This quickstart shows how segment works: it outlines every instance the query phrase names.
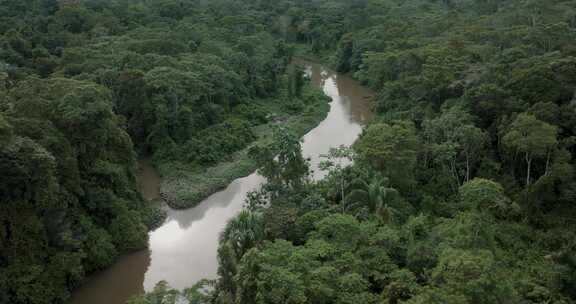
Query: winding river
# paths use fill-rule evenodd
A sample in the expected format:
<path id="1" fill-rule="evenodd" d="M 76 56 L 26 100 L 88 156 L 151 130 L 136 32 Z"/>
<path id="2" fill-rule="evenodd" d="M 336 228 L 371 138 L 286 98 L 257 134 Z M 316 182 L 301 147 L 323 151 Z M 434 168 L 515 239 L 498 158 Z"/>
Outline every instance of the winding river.
<path id="1" fill-rule="evenodd" d="M 216 279 L 217 267 L 217 250 L 219 234 L 230 219 L 240 211 L 247 193 L 259 187 L 264 179 L 255 173 L 246 177 L 235 180 L 224 190 L 214 194 L 194 208 L 186 210 L 173 210 L 167 207 L 167 218 L 163 225 L 150 233 L 149 249 L 124 256 L 111 268 L 91 276 L 85 284 L 73 293 L 70 304 L 124 304 L 132 295 L 151 290 L 159 280 L 165 280 L 174 288 L 181 289 L 188 287 L 203 278 Z M 330 148 L 342 145 L 351 145 L 361 133 L 363 125 L 372 117 L 369 100 L 373 93 L 350 78 L 336 73 L 318 64 L 301 61 L 296 62 L 305 66 L 314 86 L 321 88 L 332 99 L 330 112 L 325 120 L 304 136 L 303 152 L 306 157 L 310 157 L 313 169 L 317 167 L 321 155 L 327 153 Z M 144 161 L 140 163 L 139 181 L 144 198 L 151 200 L 158 198 L 160 179 L 150 164 Z M 314 178 L 320 178 L 324 172 L 314 169 Z"/>

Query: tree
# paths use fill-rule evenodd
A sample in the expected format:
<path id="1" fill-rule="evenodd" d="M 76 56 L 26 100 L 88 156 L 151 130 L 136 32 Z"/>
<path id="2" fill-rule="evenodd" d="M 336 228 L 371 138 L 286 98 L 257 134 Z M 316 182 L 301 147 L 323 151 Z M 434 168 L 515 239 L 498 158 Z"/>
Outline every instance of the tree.
<path id="1" fill-rule="evenodd" d="M 89 11 L 79 5 L 65 5 L 60 7 L 60 8 L 55 14 L 59 26 L 63 29 L 72 33 L 77 34 L 88 31 L 94 26 L 94 21 Z"/>
<path id="2" fill-rule="evenodd" d="M 366 160 L 370 163 L 385 176 L 389 177 L 392 185 L 397 187 L 403 191 L 406 191 L 412 187 L 414 171 L 416 163 L 417 151 L 419 144 L 415 132 L 414 126 L 407 122 L 398 122 L 391 125 L 383 123 L 372 124 L 365 131 L 354 146 L 354 149 L 362 159 Z"/>
<path id="3" fill-rule="evenodd" d="M 358 221 L 353 217 L 349 215 L 335 214 L 322 220 L 315 225 L 317 230 L 317 237 L 328 242 L 349 250 L 355 250 L 359 244 L 362 237 L 360 233 L 360 226 Z"/>
<path id="4" fill-rule="evenodd" d="M 321 155 L 320 157 L 326 159 L 320 163 L 319 168 L 322 170 L 327 171 L 331 174 L 335 176 L 339 180 L 340 192 L 340 197 L 343 203 L 346 196 L 345 189 L 345 170 L 351 163 L 354 157 L 353 150 L 350 148 L 345 146 L 341 146 L 337 148 L 330 148 L 329 153 L 325 155 Z"/>
<path id="5" fill-rule="evenodd" d="M 447 290 L 444 288 L 432 288 L 428 287 L 426 288 L 421 288 L 414 297 L 413 297 L 404 303 L 409 304 L 466 304 L 470 303 L 465 296 L 451 290 Z"/>
<path id="6" fill-rule="evenodd" d="M 7 270 L 14 279 L 7 287 L 11 303 L 41 303 L 64 302 L 69 298 L 69 289 L 79 283 L 85 274 L 110 266 L 118 253 L 144 248 L 147 242 L 147 230 L 141 217 L 146 211 L 136 191 L 135 172 L 135 159 L 131 140 L 121 127 L 120 118 L 114 114 L 109 93 L 106 89 L 92 82 L 53 77 L 48 79 L 30 77 L 8 90 L 8 99 L 0 101 L 0 140 L 2 144 L 0 148 L 0 193 L 0 267 L 11 265 Z"/>
<path id="7" fill-rule="evenodd" d="M 353 54 L 354 43 L 354 39 L 353 35 L 349 33 L 342 36 L 339 42 L 337 51 L 336 60 L 336 67 L 339 72 L 346 73 L 350 71 L 351 67 L 351 58 Z"/>
<path id="8" fill-rule="evenodd" d="M 230 243 L 238 259 L 251 248 L 258 245 L 264 238 L 264 224 L 262 216 L 260 213 L 247 210 L 242 210 L 236 217 L 229 221 L 221 236 L 221 241 Z"/>
<path id="9" fill-rule="evenodd" d="M 112 241 L 110 234 L 103 229 L 97 228 L 91 223 L 89 219 L 85 218 L 80 221 L 86 234 L 86 239 L 83 245 L 83 249 L 86 254 L 85 261 L 85 268 L 87 272 L 91 272 L 103 269 L 111 265 L 117 256 L 118 252 Z"/>
<path id="10" fill-rule="evenodd" d="M 278 267 L 269 267 L 260 273 L 258 284 L 258 292 L 255 303 L 262 304 L 303 304 L 308 302 L 305 294 L 305 286 L 301 276 L 284 268 Z"/>
<path id="11" fill-rule="evenodd" d="M 178 291 L 173 289 L 169 287 L 167 281 L 161 281 L 157 283 L 152 292 L 142 295 L 135 296 L 130 299 L 126 304 L 175 304 L 179 302 L 180 294 Z"/>
<path id="12" fill-rule="evenodd" d="M 463 295 L 471 303 L 501 303 L 504 301 L 510 303 L 519 303 L 518 299 L 509 279 L 505 274 L 499 270 L 493 254 L 489 251 L 481 250 L 476 252 L 460 250 L 448 249 L 440 256 L 439 262 L 432 273 L 432 282 L 439 288 L 445 289 Z"/>
<path id="13" fill-rule="evenodd" d="M 459 190 L 460 199 L 463 205 L 470 209 L 481 212 L 489 210 L 493 214 L 497 216 L 504 216 L 515 212 L 518 207 L 511 202 L 509 198 L 505 196 L 503 187 L 498 183 L 488 180 L 480 178 L 476 178 L 462 185 Z"/>
<path id="14" fill-rule="evenodd" d="M 423 134 L 427 144 L 425 148 L 427 153 L 425 162 L 431 157 L 436 162 L 442 165 L 449 174 L 454 180 L 456 185 L 455 189 L 472 178 L 473 173 L 473 169 L 479 160 L 488 141 L 488 134 L 473 124 L 473 118 L 469 113 L 456 106 L 443 111 L 442 115 L 434 119 L 424 121 L 424 130 Z"/>
<path id="15" fill-rule="evenodd" d="M 540 120 L 529 114 L 521 113 L 514 121 L 509 128 L 508 132 L 503 136 L 503 144 L 511 154 L 522 153 L 527 166 L 526 173 L 526 187 L 529 187 L 531 183 L 532 163 L 535 158 L 548 157 L 557 143 L 557 128 Z"/>
<path id="16" fill-rule="evenodd" d="M 109 228 L 112 239 L 117 248 L 122 252 L 134 251 L 145 248 L 147 245 L 147 228 L 142 222 L 138 213 L 134 211 L 125 211 L 120 213 L 117 217 L 112 220 Z"/>
<path id="17" fill-rule="evenodd" d="M 305 72 L 303 68 L 297 65 L 291 65 L 288 69 L 287 73 L 288 81 L 288 98 L 298 98 L 302 97 L 302 91 L 305 84 Z"/>
<path id="18" fill-rule="evenodd" d="M 388 304 L 396 304 L 400 301 L 406 300 L 410 298 L 416 291 L 418 286 L 415 275 L 408 270 L 403 269 L 395 271 L 390 275 L 391 281 L 386 287 L 383 293 Z"/>
<path id="19" fill-rule="evenodd" d="M 274 188 L 276 192 L 282 191 L 282 188 L 289 189 L 297 189 L 303 186 L 309 174 L 309 165 L 307 160 L 302 156 L 301 139 L 295 134 L 289 130 L 284 128 L 277 128 L 274 131 L 272 144 L 262 146 L 258 146 L 251 148 L 250 153 L 251 157 L 256 161 L 260 168 L 258 172 L 267 179 L 270 187 Z"/>
<path id="20" fill-rule="evenodd" d="M 148 136 L 151 146 L 155 148 L 161 146 L 166 137 L 179 141 L 183 141 L 189 137 L 189 132 L 193 124 L 192 110 L 198 105 L 197 102 L 206 96 L 207 91 L 206 84 L 197 73 L 166 67 L 157 67 L 146 74 L 144 78 L 155 103 L 155 124 L 152 128 L 152 132 Z"/>
<path id="21" fill-rule="evenodd" d="M 369 214 L 374 215 L 381 221 L 387 224 L 394 223 L 399 215 L 398 204 L 401 198 L 397 190 L 393 188 L 388 187 L 389 180 L 378 175 L 375 175 L 368 181 L 357 179 L 352 182 L 351 191 L 345 198 L 343 201 L 348 206 L 344 206 L 351 209 L 361 207 L 367 207 Z"/>

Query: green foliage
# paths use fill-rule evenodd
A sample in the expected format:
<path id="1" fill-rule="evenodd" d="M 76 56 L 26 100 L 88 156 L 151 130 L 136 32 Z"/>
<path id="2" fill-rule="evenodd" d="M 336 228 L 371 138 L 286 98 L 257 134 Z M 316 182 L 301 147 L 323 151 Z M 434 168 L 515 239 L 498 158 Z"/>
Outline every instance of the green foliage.
<path id="1" fill-rule="evenodd" d="M 305 72 L 300 66 L 296 65 L 291 65 L 288 69 L 287 73 L 288 81 L 288 97 L 293 98 L 302 97 L 302 93 L 305 82 Z"/>
<path id="2" fill-rule="evenodd" d="M 405 123 L 398 123 L 391 125 L 382 123 L 369 126 L 354 147 L 360 157 L 366 160 L 386 176 L 391 178 L 392 185 L 408 192 L 413 183 L 416 163 L 417 150 L 419 146 L 414 128 L 411 124 Z"/>
<path id="3" fill-rule="evenodd" d="M 257 287 L 259 291 L 257 294 L 255 303 L 268 304 L 276 303 L 295 304 L 301 304 L 306 303 L 305 288 L 304 283 L 297 274 L 292 273 L 288 270 L 278 267 L 270 267 L 260 274 Z"/>
<path id="4" fill-rule="evenodd" d="M 513 153 L 520 153 L 524 154 L 524 159 L 527 165 L 526 182 L 526 187 L 531 184 L 531 167 L 533 159 L 546 157 L 557 144 L 557 128 L 539 120 L 531 115 L 522 113 L 518 116 L 515 121 L 511 124 L 510 129 L 503 137 L 503 144 Z"/>
<path id="5" fill-rule="evenodd" d="M 437 168 L 439 172 L 430 170 L 432 174 L 437 174 L 441 172 L 449 179 L 454 180 L 449 186 L 453 189 L 457 189 L 461 184 L 470 180 L 474 174 L 473 170 L 481 159 L 485 147 L 487 143 L 487 134 L 482 130 L 474 125 L 472 115 L 456 106 L 444 111 L 441 116 L 431 120 L 425 120 L 423 127 L 423 134 L 425 145 L 426 157 L 430 167 Z"/>
<path id="6" fill-rule="evenodd" d="M 315 225 L 317 230 L 315 237 L 328 241 L 333 244 L 341 246 L 352 251 L 358 246 L 359 239 L 361 236 L 358 222 L 355 218 L 349 215 L 333 215 L 322 220 Z"/>
<path id="7" fill-rule="evenodd" d="M 435 304 L 465 304 L 470 303 L 464 296 L 454 292 L 446 290 L 442 288 L 422 288 L 416 296 L 405 302 L 405 303 L 410 304 L 422 304 L 426 303 Z"/>
<path id="8" fill-rule="evenodd" d="M 463 294 L 471 303 L 500 303 L 504 301 L 511 303 L 515 303 L 520 302 L 511 286 L 511 283 L 505 273 L 500 272 L 492 254 L 486 251 L 470 252 L 465 252 L 449 250 L 440 255 L 438 264 L 432 273 L 432 281 L 449 290 L 453 290 L 458 294 Z"/>
<path id="9" fill-rule="evenodd" d="M 247 210 L 242 210 L 239 215 L 231 220 L 227 225 L 221 236 L 221 240 L 230 244 L 234 250 L 237 257 L 242 257 L 243 254 L 251 248 L 259 244 L 264 238 L 264 223 L 262 217 L 262 215 L 256 212 L 252 212 Z"/>
<path id="10" fill-rule="evenodd" d="M 86 239 L 83 245 L 83 250 L 86 254 L 85 268 L 87 272 L 91 272 L 102 269 L 112 264 L 116 257 L 118 252 L 112 241 L 112 237 L 104 229 L 95 228 L 88 218 L 84 218 L 79 221 L 86 233 Z"/>
<path id="11" fill-rule="evenodd" d="M 0 42 L 3 61 L 0 65 L 1 81 L 7 87 L 16 85 L 31 74 L 49 78 L 65 77 L 99 84 L 108 89 L 107 93 L 116 113 L 123 116 L 120 122 L 125 127 L 139 152 L 151 157 L 169 181 L 162 188 L 170 192 L 169 204 L 180 207 L 189 206 L 233 180 L 255 169 L 255 164 L 244 155 L 247 147 L 257 140 L 267 141 L 259 131 L 267 122 L 269 126 L 289 120 L 288 127 L 300 135 L 319 121 L 327 110 L 324 99 L 311 92 L 302 69 L 295 66 L 286 71 L 292 55 L 291 47 L 266 31 L 265 22 L 251 12 L 254 7 L 196 1 L 192 2 L 167 0 L 156 3 L 141 3 L 135 0 L 106 2 L 82 1 L 60 5 L 56 3 L 49 5 L 43 0 L 35 0 L 28 10 L 14 4 L 2 9 L 6 28 L 0 27 Z M 211 175 L 204 183 L 182 177 L 182 173 L 170 169 L 175 167 L 195 172 L 191 175 Z M 31 20 L 29 24 L 22 23 L 21 19 Z M 221 171 L 220 164 L 228 169 Z M 223 14 L 214 14 L 221 9 Z M 178 185 L 172 181 L 178 178 Z"/>
<path id="12" fill-rule="evenodd" d="M 122 212 L 115 218 L 111 222 L 109 229 L 113 242 L 119 250 L 124 252 L 137 250 L 146 247 L 147 243 L 147 227 L 142 222 L 138 213 L 133 211 Z"/>
<path id="13" fill-rule="evenodd" d="M 170 288 L 165 281 L 161 281 L 155 286 L 153 291 L 145 295 L 141 296 L 135 296 L 126 303 L 128 304 L 176 304 L 178 299 L 180 295 L 178 291 Z"/>
<path id="14" fill-rule="evenodd" d="M 7 296 L 10 303 L 58 303 L 67 301 L 70 289 L 78 285 L 86 274 L 107 267 L 112 264 L 119 253 L 145 248 L 147 241 L 147 231 L 141 216 L 147 208 L 137 192 L 135 178 L 135 161 L 132 142 L 121 126 L 120 118 L 114 114 L 109 91 L 100 85 L 90 82 L 55 77 L 47 79 L 29 77 L 4 92 L 9 97 L 2 101 L 0 163 L 2 174 L 0 178 L 0 232 L 0 270 L 9 274 L 12 279 L 6 283 Z"/>
<path id="15" fill-rule="evenodd" d="M 344 199 L 349 208 L 361 208 L 360 212 L 367 211 L 369 215 L 375 215 L 377 219 L 385 223 L 393 223 L 399 219 L 400 213 L 399 209 L 403 207 L 401 198 L 397 190 L 393 188 L 387 187 L 388 180 L 376 174 L 371 180 L 365 181 L 361 179 L 357 179 L 353 181 L 351 186 L 354 188 Z"/>
<path id="16" fill-rule="evenodd" d="M 274 33 L 298 45 L 299 53 L 328 62 L 376 90 L 375 109 L 378 115 L 353 146 L 355 154 L 339 148 L 331 151 L 322 167 L 328 173 L 325 179 L 280 191 L 269 185 L 260 194 L 269 206 L 264 222 L 271 232 L 266 243 L 252 250 L 237 265 L 236 281 L 226 281 L 229 290 L 239 287 L 243 296 L 221 293 L 217 287 L 216 299 L 239 303 L 254 303 L 258 293 L 265 299 L 331 303 L 574 303 L 573 277 L 574 183 L 574 92 L 576 88 L 573 46 L 576 8 L 571 1 L 426 1 L 422 1 L 297 1 L 255 4 Z M 293 295 L 272 285 L 257 285 L 262 278 L 294 287 Z M 276 175 L 276 185 L 290 180 Z M 281 172 L 281 167 L 270 166 L 270 172 Z M 308 201 L 323 202 L 309 208 Z"/>
<path id="17" fill-rule="evenodd" d="M 135 186 L 135 150 L 152 156 L 164 175 L 163 191 L 171 206 L 186 207 L 259 166 L 269 181 L 260 194 L 262 203 L 230 222 L 219 249 L 220 277 L 212 294 L 197 286 L 180 294 L 162 283 L 152 293 L 134 299 L 131 303 L 174 303 L 182 296 L 195 303 L 574 303 L 574 205 L 576 190 L 574 163 L 576 64 L 575 34 L 576 8 L 571 0 L 400 1 L 388 0 L 274 1 L 70 1 L 2 1 L 0 14 L 0 303 L 64 303 L 86 273 L 107 267 L 118 254 L 146 246 L 146 231 L 159 213 L 142 201 Z M 288 66 L 294 49 L 323 59 L 378 91 L 374 103 L 378 116 L 352 148 L 333 151 L 326 162 L 327 179 L 311 182 L 307 162 L 301 155 L 299 137 L 327 113 L 326 101 L 310 90 L 300 67 Z M 271 132 L 278 123 L 290 131 Z"/>
<path id="18" fill-rule="evenodd" d="M 244 8 L 221 15 L 215 14 L 212 4 L 169 0 L 146 3 L 135 1 L 68 1 L 34 0 L 21 5 L 14 1 L 3 1 L 0 9 L 0 158 L 0 301 L 14 303 L 62 303 L 67 301 L 70 290 L 80 283 L 84 275 L 107 267 L 122 253 L 143 248 L 147 245 L 147 229 L 156 226 L 163 215 L 156 206 L 146 204 L 138 194 L 135 178 L 135 150 L 153 158 L 165 177 L 164 192 L 171 192 L 168 202 L 181 207 L 189 206 L 233 180 L 257 169 L 245 150 L 255 141 L 267 141 L 258 128 L 269 128 L 279 109 L 291 107 L 298 110 L 281 119 L 300 136 L 327 113 L 326 100 L 311 92 L 300 69 L 295 68 L 283 78 L 290 54 L 289 48 L 263 30 Z"/>
<path id="19" fill-rule="evenodd" d="M 471 209 L 479 211 L 489 211 L 495 214 L 495 215 L 504 216 L 508 213 L 509 214 L 514 211 L 514 206 L 510 202 L 509 198 L 505 196 L 503 187 L 497 183 L 489 180 L 478 178 L 476 178 L 460 187 L 459 192 L 461 201 L 466 209 Z"/>
<path id="20" fill-rule="evenodd" d="M 195 157 L 202 163 L 216 163 L 235 152 L 244 148 L 257 138 L 246 122 L 242 121 L 231 121 L 223 124 L 214 126 L 201 132 L 198 140 L 188 144 L 194 147 L 198 147 L 198 151 L 191 152 L 188 157 Z"/>
<path id="21" fill-rule="evenodd" d="M 250 151 L 251 156 L 260 168 L 258 171 L 261 175 L 268 179 L 269 185 L 277 191 L 281 191 L 286 188 L 293 189 L 302 187 L 309 174 L 309 166 L 307 162 L 303 157 L 301 152 L 301 141 L 296 134 L 284 128 L 278 128 L 274 130 L 272 143 L 265 146 L 254 146 Z"/>

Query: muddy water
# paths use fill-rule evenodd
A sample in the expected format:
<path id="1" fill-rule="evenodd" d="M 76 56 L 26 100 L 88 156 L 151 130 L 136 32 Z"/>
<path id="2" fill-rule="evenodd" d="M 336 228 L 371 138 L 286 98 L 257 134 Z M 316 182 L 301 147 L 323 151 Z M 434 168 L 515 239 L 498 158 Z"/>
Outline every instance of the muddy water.
<path id="1" fill-rule="evenodd" d="M 165 280 L 174 288 L 181 289 L 190 286 L 202 278 L 216 278 L 218 237 L 228 220 L 240 211 L 247 193 L 259 187 L 263 183 L 263 178 L 255 174 L 234 181 L 224 190 L 211 196 L 196 207 L 188 210 L 168 210 L 168 217 L 161 227 L 150 233 L 149 249 L 123 257 L 112 267 L 91 277 L 87 283 L 73 294 L 71 304 L 123 304 L 132 295 L 151 290 L 158 281 Z M 330 111 L 326 119 L 304 137 L 303 151 L 304 155 L 311 158 L 313 168 L 317 167 L 321 155 L 327 153 L 330 148 L 342 145 L 351 145 L 359 135 L 363 126 L 371 117 L 369 98 L 374 94 L 348 77 L 334 73 L 320 65 L 303 62 L 296 62 L 305 66 L 315 86 L 323 89 L 326 94 L 332 98 Z M 141 188 L 144 197 L 151 200 L 158 197 L 159 178 L 150 165 L 143 161 L 139 175 Z M 323 175 L 321 171 L 314 169 L 314 177 L 318 178 Z"/>
<path id="2" fill-rule="evenodd" d="M 351 146 L 362 131 L 362 128 L 372 116 L 370 99 L 373 95 L 373 92 L 365 87 L 359 85 L 358 82 L 347 76 L 337 74 L 330 70 L 318 64 L 313 64 L 300 62 L 307 67 L 307 72 L 314 86 L 322 88 L 325 94 L 332 98 L 330 111 L 326 119 L 317 127 L 304 136 L 303 152 L 304 156 L 310 157 L 312 168 L 317 168 L 322 158 L 318 156 L 328 153 L 330 147 L 338 147 L 342 145 Z M 320 178 L 325 174 L 317 169 L 313 172 L 314 178 Z"/>

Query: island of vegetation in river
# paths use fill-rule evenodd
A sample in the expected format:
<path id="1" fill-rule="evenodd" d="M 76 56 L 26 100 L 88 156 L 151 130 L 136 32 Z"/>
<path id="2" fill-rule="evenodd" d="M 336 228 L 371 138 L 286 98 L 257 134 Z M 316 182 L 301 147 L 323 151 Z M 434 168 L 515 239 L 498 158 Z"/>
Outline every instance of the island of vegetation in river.
<path id="1" fill-rule="evenodd" d="M 0 6 L 0 303 L 63 303 L 85 274 L 109 265 L 117 254 L 146 246 L 146 228 L 153 226 L 158 213 L 141 199 L 134 180 L 135 152 L 151 155 L 164 177 L 172 205 L 183 207 L 257 166 L 269 182 L 247 199 L 247 207 L 223 230 L 219 252 L 219 279 L 178 292 L 161 282 L 154 292 L 132 299 L 130 304 L 173 303 L 186 297 L 191 303 L 245 304 L 364 303 L 548 303 L 563 304 L 576 303 L 576 183 L 574 159 L 576 152 L 576 2 L 568 0 L 210 0 L 106 1 L 4 0 Z M 309 165 L 301 154 L 300 131 L 268 127 L 306 112 L 316 113 L 321 97 L 305 88 L 301 71 L 287 68 L 294 49 L 332 64 L 378 92 L 375 102 L 376 118 L 353 147 L 333 149 L 323 166 L 330 174 L 320 182 L 310 179 Z M 196 183 L 208 167 L 212 167 L 216 187 L 199 185 L 179 193 L 179 184 Z M 337 165 L 344 159 L 354 161 L 350 166 Z M 232 169 L 225 162 L 242 159 Z"/>

